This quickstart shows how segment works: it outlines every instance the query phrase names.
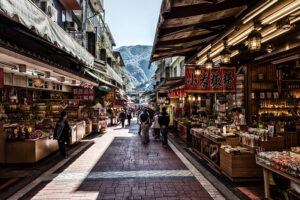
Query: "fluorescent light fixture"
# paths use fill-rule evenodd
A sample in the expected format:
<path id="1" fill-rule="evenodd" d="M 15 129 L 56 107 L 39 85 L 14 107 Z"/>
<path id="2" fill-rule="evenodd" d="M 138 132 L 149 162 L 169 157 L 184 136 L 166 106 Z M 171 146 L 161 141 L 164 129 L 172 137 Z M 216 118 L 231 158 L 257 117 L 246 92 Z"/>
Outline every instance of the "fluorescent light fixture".
<path id="1" fill-rule="evenodd" d="M 213 61 L 214 62 L 219 61 L 217 60 L 221 60 L 221 56 L 218 56 L 214 58 Z"/>
<path id="2" fill-rule="evenodd" d="M 280 19 L 300 9 L 300 1 L 298 0 L 296 0 L 286 6 L 280 9 L 274 13 L 262 20 L 262 24 L 271 24 Z"/>
<path id="3" fill-rule="evenodd" d="M 297 17 L 290 21 L 291 24 L 296 22 L 300 20 L 300 16 L 298 17 Z"/>
<path id="4" fill-rule="evenodd" d="M 290 30 L 290 29 L 287 30 L 281 29 L 279 30 L 274 33 L 267 36 L 262 39 L 262 43 L 264 43 L 282 34 Z"/>
<path id="5" fill-rule="evenodd" d="M 233 51 L 230 57 L 234 57 L 235 56 L 238 54 L 239 54 L 239 50 L 234 50 L 236 51 Z"/>
<path id="6" fill-rule="evenodd" d="M 211 49 L 211 44 L 210 44 L 207 46 L 196 55 L 199 56 L 200 56 L 204 54 L 210 49 Z"/>
<path id="7" fill-rule="evenodd" d="M 271 1 L 264 3 L 266 4 L 261 5 L 259 10 L 254 12 L 252 15 L 243 21 L 243 24 L 245 24 L 254 18 L 258 15 L 260 14 L 271 6 L 277 2 L 279 1 L 277 0 L 271 0 Z"/>
<path id="8" fill-rule="evenodd" d="M 230 38 L 229 42 L 228 40 L 228 45 L 231 46 L 233 46 L 239 43 L 247 38 L 247 37 L 254 28 L 252 27 L 250 28 L 236 36 L 237 37 L 231 38 Z"/>
<path id="9" fill-rule="evenodd" d="M 263 35 L 261 36 L 264 37 L 276 31 L 278 29 L 275 27 L 273 28 L 272 28 L 268 30 L 265 31 L 267 32 L 263 32 L 263 30 L 261 34 Z"/>

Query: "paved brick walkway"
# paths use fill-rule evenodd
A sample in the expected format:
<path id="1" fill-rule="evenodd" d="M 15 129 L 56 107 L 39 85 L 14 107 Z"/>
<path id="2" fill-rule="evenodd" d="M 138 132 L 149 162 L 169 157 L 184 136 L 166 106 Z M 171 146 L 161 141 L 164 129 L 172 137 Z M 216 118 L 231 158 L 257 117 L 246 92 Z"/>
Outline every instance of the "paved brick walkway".
<path id="1" fill-rule="evenodd" d="M 142 145 L 140 138 L 135 132 L 137 132 L 137 126 L 134 120 L 130 129 L 111 128 L 101 137 L 93 139 L 94 143 L 82 152 L 78 152 L 62 165 L 43 175 L 33 183 L 32 187 L 28 186 L 10 199 L 15 199 L 21 197 L 20 199 L 152 199 L 220 199 L 224 199 L 208 181 L 178 152 L 172 144 L 167 148 L 162 147 L 161 142 L 154 141 L 152 137 L 149 145 Z"/>

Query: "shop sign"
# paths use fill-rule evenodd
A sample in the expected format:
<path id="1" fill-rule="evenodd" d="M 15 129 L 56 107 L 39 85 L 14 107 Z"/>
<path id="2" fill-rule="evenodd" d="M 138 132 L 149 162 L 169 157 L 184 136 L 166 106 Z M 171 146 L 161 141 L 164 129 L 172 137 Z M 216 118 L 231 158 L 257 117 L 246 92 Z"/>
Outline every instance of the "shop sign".
<path id="1" fill-rule="evenodd" d="M 165 97 L 159 97 L 161 98 L 157 98 L 157 103 L 160 104 L 169 104 L 169 102 L 167 98 Z"/>
<path id="2" fill-rule="evenodd" d="M 115 105 L 119 106 L 123 106 L 124 104 L 124 100 L 118 99 L 115 100 Z"/>
<path id="3" fill-rule="evenodd" d="M 234 67 L 221 67 L 210 69 L 204 69 L 206 68 L 201 69 L 201 73 L 199 75 L 195 75 L 195 67 L 188 66 L 187 68 L 186 66 L 185 81 L 185 92 L 190 93 L 196 93 L 219 92 L 234 92 L 236 89 L 236 72 Z"/>
<path id="4" fill-rule="evenodd" d="M 185 91 L 183 90 L 185 89 L 176 89 L 178 90 L 174 90 L 168 93 L 168 97 L 170 98 L 174 98 L 183 97 L 187 95 Z"/>
<path id="5" fill-rule="evenodd" d="M 95 98 L 95 92 L 94 88 L 90 89 L 91 88 L 78 87 L 74 87 L 72 88 L 73 94 L 74 99 L 77 99 L 82 102 L 94 102 Z"/>
<path id="6" fill-rule="evenodd" d="M 3 68 L 0 68 L 0 88 L 4 88 L 4 73 Z"/>

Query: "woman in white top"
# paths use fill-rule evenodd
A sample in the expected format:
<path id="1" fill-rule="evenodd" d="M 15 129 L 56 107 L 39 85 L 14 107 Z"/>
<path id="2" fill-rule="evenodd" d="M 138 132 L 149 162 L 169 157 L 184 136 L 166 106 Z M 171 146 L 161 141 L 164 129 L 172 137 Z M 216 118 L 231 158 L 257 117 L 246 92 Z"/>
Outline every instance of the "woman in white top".
<path id="1" fill-rule="evenodd" d="M 159 113 L 155 113 L 157 114 L 153 117 L 153 120 L 151 128 L 155 129 L 154 130 L 155 136 L 155 140 L 159 140 L 160 138 L 160 126 L 158 120 L 159 117 L 158 116 Z"/>

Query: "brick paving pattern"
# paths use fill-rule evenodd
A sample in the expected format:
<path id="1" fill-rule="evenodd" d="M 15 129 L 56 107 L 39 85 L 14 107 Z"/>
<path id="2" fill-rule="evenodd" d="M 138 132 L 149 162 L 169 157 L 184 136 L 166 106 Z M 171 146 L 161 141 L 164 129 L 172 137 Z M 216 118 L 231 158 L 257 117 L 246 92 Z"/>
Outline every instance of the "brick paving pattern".
<path id="1" fill-rule="evenodd" d="M 93 140 L 94 144 L 88 148 L 85 152 L 70 159 L 68 162 L 48 176 L 43 178 L 40 183 L 24 195 L 21 199 L 125 199 L 175 199 L 225 199 L 200 175 L 196 175 L 194 169 L 185 165 L 181 160 L 174 152 L 171 148 L 166 148 L 162 147 L 161 142 L 154 141 L 152 137 L 149 145 L 142 145 L 140 138 L 137 134 L 132 134 L 137 128 L 136 124 L 132 122 L 131 130 L 115 128 L 109 129 L 107 133 L 101 137 Z"/>

